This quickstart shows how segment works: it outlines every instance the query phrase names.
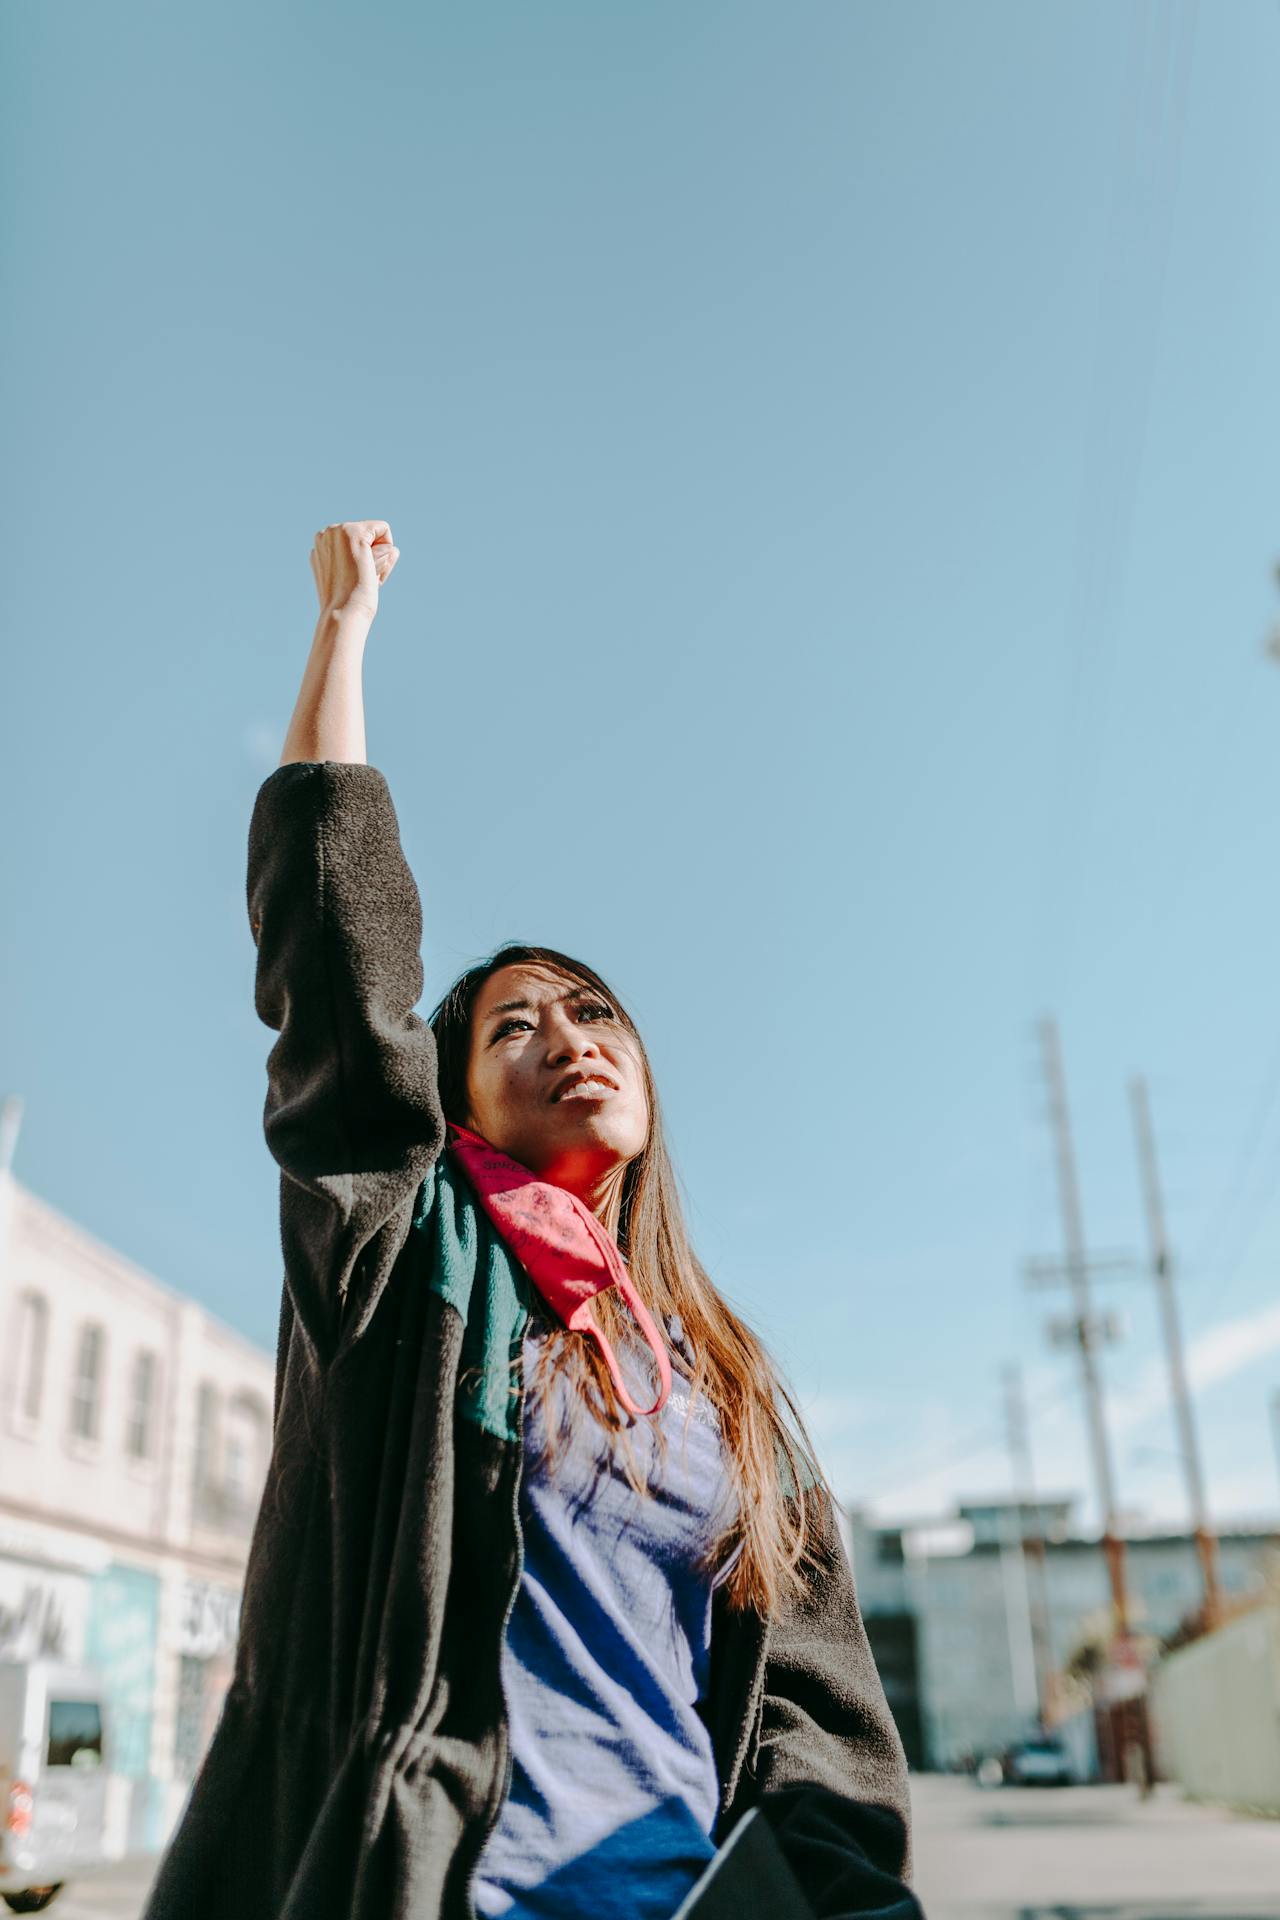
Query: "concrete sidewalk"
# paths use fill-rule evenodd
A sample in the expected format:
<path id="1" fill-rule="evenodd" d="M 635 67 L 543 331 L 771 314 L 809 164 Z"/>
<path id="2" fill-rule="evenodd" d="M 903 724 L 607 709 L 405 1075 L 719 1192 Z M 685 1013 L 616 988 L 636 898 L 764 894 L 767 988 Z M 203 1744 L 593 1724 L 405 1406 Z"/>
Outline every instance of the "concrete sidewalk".
<path id="1" fill-rule="evenodd" d="M 929 1920 L 1077 1920 L 1201 1920 L 1280 1920 L 1280 1821 L 1255 1819 L 1187 1802 L 1177 1787 L 1162 1786 L 1144 1803 L 1130 1786 L 1052 1789 L 1000 1788 L 985 1793 L 966 1778 L 919 1775 L 912 1778 L 917 1889 Z"/>

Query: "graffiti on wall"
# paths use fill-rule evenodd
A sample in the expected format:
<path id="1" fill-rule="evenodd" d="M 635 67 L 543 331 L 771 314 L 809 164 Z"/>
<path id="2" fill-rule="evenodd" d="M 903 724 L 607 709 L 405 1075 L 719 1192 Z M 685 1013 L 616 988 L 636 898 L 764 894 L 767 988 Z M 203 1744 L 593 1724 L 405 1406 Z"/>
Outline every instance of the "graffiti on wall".
<path id="1" fill-rule="evenodd" d="M 176 1649 L 183 1654 L 205 1659 L 234 1651 L 238 1631 L 240 1600 L 240 1590 L 188 1579 L 183 1585 L 176 1637 Z"/>
<path id="2" fill-rule="evenodd" d="M 83 1575 L 36 1568 L 29 1563 L 0 1558 L 0 1657 L 11 1662 L 45 1658 L 73 1663 L 82 1660 L 88 1602 L 88 1584 Z"/>
<path id="3" fill-rule="evenodd" d="M 0 1657 L 12 1660 L 27 1660 L 39 1657 L 61 1660 L 69 1659 L 67 1627 L 60 1596 L 37 1581 L 32 1581 L 24 1587 L 20 1600 L 14 1605 L 0 1599 Z"/>

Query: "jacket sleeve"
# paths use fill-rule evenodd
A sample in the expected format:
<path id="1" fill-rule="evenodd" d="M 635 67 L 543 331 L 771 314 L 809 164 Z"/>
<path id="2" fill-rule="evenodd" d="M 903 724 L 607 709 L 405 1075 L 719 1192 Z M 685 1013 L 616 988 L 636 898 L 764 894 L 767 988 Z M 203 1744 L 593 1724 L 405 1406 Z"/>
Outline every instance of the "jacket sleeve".
<path id="1" fill-rule="evenodd" d="M 259 788 L 248 836 L 248 908 L 257 954 L 255 1005 L 260 1018 L 279 1035 L 267 1059 L 266 1142 L 281 1171 L 280 1218 L 287 1301 L 322 1361 L 329 1361 L 367 1326 L 407 1232 L 415 1198 L 444 1143 L 434 1035 L 413 1009 L 423 989 L 421 901 L 401 848 L 395 811 L 384 775 L 363 763 L 299 762 L 279 767 Z"/>
<path id="2" fill-rule="evenodd" d="M 830 1502 L 823 1497 L 820 1556 L 802 1597 L 785 1603 L 768 1623 L 758 1744 L 754 1764 L 755 1798 L 819 1920 L 875 1915 L 885 1920 L 920 1920 L 921 1910 L 908 1884 L 911 1871 L 910 1794 L 905 1755 L 870 1648 L 845 1550 Z"/>

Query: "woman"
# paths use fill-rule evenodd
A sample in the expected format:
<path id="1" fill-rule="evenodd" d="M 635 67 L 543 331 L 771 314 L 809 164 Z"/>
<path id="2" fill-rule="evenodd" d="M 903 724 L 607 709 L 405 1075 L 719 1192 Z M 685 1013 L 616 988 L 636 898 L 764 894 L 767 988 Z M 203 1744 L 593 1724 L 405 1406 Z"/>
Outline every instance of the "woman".
<path id="1" fill-rule="evenodd" d="M 248 890 L 259 1016 L 280 1035 L 270 1052 L 264 1130 L 281 1175 L 282 1291 L 272 1458 L 248 1562 L 234 1675 L 217 1728 L 152 1891 L 144 1920 L 470 1920 L 482 1916 L 665 1920 L 676 1912 L 918 1916 L 910 1891 L 906 1763 L 870 1653 L 828 1490 L 764 1351 L 719 1295 L 687 1245 L 648 1059 L 633 1023 L 595 972 L 552 949 L 510 948 L 462 976 L 426 1025 L 412 1010 L 422 991 L 420 906 L 384 777 L 366 764 L 361 684 L 364 643 L 398 553 L 385 521 L 327 526 L 310 556 L 322 611 L 280 765 L 260 789 L 250 830 Z"/>

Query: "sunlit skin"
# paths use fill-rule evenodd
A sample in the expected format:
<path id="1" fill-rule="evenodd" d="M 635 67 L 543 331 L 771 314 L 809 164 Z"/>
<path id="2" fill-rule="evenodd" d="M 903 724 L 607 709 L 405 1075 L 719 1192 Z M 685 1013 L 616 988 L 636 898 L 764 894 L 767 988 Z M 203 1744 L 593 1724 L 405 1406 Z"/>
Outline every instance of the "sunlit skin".
<path id="1" fill-rule="evenodd" d="M 469 1113 L 463 1123 L 537 1174 L 576 1195 L 615 1233 L 625 1165 L 642 1151 L 648 1137 L 649 1113 L 639 1045 L 594 991 L 549 968 L 529 963 L 501 967 L 483 983 L 472 1010 L 467 1086 Z M 566 1073 L 600 1073 L 614 1084 L 610 1087 L 555 1093 Z"/>

